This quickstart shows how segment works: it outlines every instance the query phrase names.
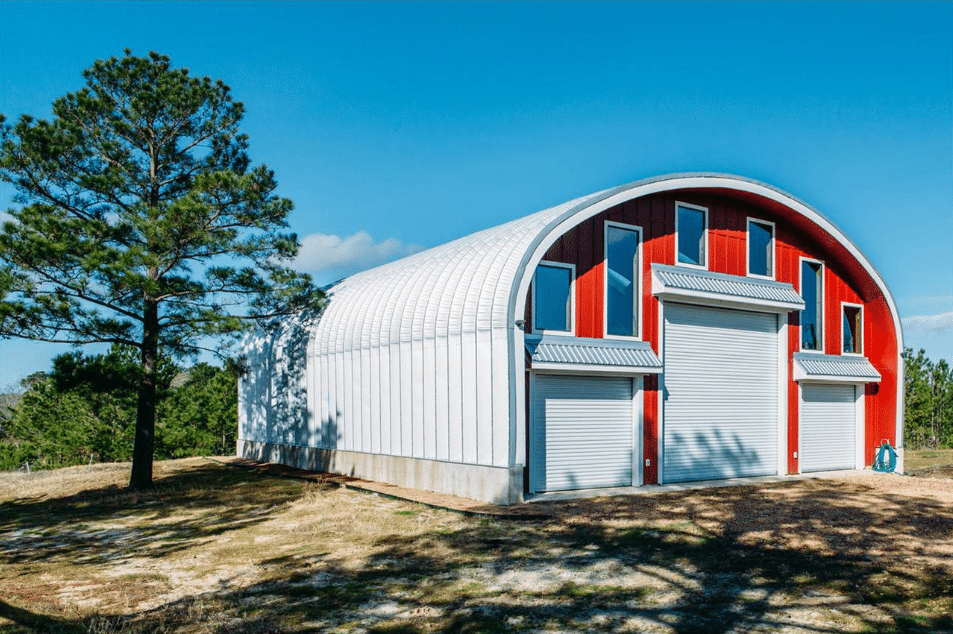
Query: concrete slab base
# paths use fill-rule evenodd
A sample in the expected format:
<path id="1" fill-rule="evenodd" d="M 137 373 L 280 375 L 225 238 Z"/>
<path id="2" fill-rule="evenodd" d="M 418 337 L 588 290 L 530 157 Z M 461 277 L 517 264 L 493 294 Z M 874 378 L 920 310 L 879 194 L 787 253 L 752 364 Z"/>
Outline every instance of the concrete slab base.
<path id="1" fill-rule="evenodd" d="M 300 446 L 286 445 L 239 439 L 237 443 L 237 455 L 244 458 L 287 465 L 295 468 L 339 474 L 416 489 L 448 494 L 500 505 L 516 504 L 523 501 L 523 465 L 510 468 L 468 464 Z"/>
<path id="2" fill-rule="evenodd" d="M 752 477 L 667 484 L 661 485 L 647 485 L 635 487 L 621 487 L 550 492 L 536 494 L 526 498 L 525 502 L 529 503 L 559 501 L 611 496 L 630 495 L 647 495 L 671 492 L 711 488 L 741 486 L 813 478 L 828 478 L 867 474 L 872 472 L 868 469 L 862 470 L 842 470 L 792 475 Z"/>

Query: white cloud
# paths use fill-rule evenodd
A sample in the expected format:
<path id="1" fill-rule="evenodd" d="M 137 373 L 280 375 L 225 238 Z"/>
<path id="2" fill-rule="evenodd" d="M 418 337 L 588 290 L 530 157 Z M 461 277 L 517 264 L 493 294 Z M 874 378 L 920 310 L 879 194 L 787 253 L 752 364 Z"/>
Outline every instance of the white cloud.
<path id="1" fill-rule="evenodd" d="M 953 311 L 934 315 L 914 316 L 901 318 L 904 328 L 914 332 L 925 332 L 940 333 L 949 331 L 953 331 Z"/>
<path id="2" fill-rule="evenodd" d="M 394 238 L 389 238 L 377 243 L 367 231 L 360 231 L 349 236 L 342 238 L 336 235 L 315 233 L 304 236 L 295 264 L 298 269 L 312 274 L 318 283 L 328 283 L 354 273 L 398 259 L 422 250 L 423 246 L 414 244 L 405 244 Z"/>

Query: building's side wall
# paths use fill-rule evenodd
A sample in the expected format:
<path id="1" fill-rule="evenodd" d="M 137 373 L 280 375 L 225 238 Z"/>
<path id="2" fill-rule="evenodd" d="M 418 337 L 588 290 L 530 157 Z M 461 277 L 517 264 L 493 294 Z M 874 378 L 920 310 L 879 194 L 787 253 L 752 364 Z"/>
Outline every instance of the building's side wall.
<path id="1" fill-rule="evenodd" d="M 309 428 L 310 423 L 306 366 L 307 331 L 298 320 L 290 320 L 269 331 L 261 331 L 249 337 L 243 345 L 242 352 L 244 370 L 238 385 L 239 418 L 238 440 L 251 439 L 276 444 L 299 445 L 307 444 L 311 436 Z"/>
<path id="2" fill-rule="evenodd" d="M 506 330 L 497 328 L 430 338 L 396 342 L 381 346 L 310 354 L 308 358 L 308 385 L 315 415 L 313 440 L 303 443 L 315 447 L 441 461 L 507 467 L 509 394 L 508 389 Z"/>
<path id="3" fill-rule="evenodd" d="M 715 192 L 685 191 L 640 197 L 615 206 L 583 222 L 557 240 L 542 259 L 576 264 L 576 336 L 603 338 L 604 282 L 604 222 L 613 221 L 642 227 L 643 236 L 641 306 L 642 336 L 660 354 L 659 302 L 651 293 L 651 263 L 675 264 L 675 201 L 708 208 L 708 270 L 742 276 L 747 274 L 747 218 L 775 222 L 775 280 L 792 284 L 800 292 L 800 262 L 802 257 L 824 261 L 824 351 L 829 354 L 841 354 L 841 302 L 864 304 L 864 353 L 883 376 L 882 382 L 866 387 L 866 433 L 864 454 L 867 465 L 873 461 L 873 448 L 884 437 L 896 446 L 896 417 L 898 392 L 897 337 L 886 300 L 858 262 L 832 237 L 796 213 L 776 206 L 763 206 Z M 644 469 L 644 482 L 657 483 L 659 415 L 658 379 L 650 376 L 645 381 L 643 452 L 652 463 Z M 798 445 L 798 385 L 789 378 L 787 394 L 788 432 L 788 472 L 795 473 L 799 469 L 794 454 Z M 793 376 L 791 355 L 800 349 L 799 313 L 788 314 L 788 377 Z M 528 330 L 531 326 L 531 314 L 527 312 Z"/>
<path id="4" fill-rule="evenodd" d="M 505 449 L 498 445 L 508 439 L 508 418 L 498 410 L 508 408 L 505 329 L 476 331 L 448 337 L 402 341 L 384 346 L 316 353 L 317 344 L 296 321 L 249 339 L 244 348 L 245 373 L 239 381 L 239 435 L 236 452 L 243 457 L 453 494 L 494 503 L 513 503 L 522 499 L 523 465 L 507 466 Z"/>

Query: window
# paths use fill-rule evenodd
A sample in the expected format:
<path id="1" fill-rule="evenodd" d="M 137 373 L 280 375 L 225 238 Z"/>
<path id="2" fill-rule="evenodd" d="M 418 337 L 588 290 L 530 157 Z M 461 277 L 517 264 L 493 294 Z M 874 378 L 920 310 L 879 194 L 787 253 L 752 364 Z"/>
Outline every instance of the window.
<path id="1" fill-rule="evenodd" d="M 747 227 L 748 247 L 748 275 L 774 278 L 774 259 L 773 255 L 774 247 L 774 224 L 766 221 L 754 220 L 749 218 Z"/>
<path id="2" fill-rule="evenodd" d="M 862 306 L 849 304 L 844 304 L 842 310 L 842 352 L 849 354 L 862 354 L 862 341 L 863 337 L 862 324 Z"/>
<path id="3" fill-rule="evenodd" d="M 801 331 L 801 349 L 823 351 L 823 263 L 812 261 L 801 259 L 801 295 L 806 307 L 801 311 L 800 327 Z"/>
<path id="4" fill-rule="evenodd" d="M 706 250 L 707 222 L 707 208 L 693 206 L 683 203 L 676 203 L 676 223 L 677 263 L 701 267 L 707 267 Z"/>
<path id="5" fill-rule="evenodd" d="M 605 323 L 607 336 L 639 337 L 639 279 L 640 275 L 639 252 L 641 237 L 640 228 L 614 223 L 606 223 L 605 232 Z"/>
<path id="6" fill-rule="evenodd" d="M 574 265 L 546 262 L 539 265 L 534 276 L 533 289 L 533 318 L 534 331 L 538 332 L 553 331 L 567 333 L 572 333 L 572 289 L 574 274 Z"/>

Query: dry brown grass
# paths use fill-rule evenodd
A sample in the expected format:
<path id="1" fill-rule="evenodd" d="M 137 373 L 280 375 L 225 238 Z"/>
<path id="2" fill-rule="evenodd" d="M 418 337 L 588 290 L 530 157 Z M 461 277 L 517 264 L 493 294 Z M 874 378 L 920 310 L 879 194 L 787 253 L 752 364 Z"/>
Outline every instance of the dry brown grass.
<path id="1" fill-rule="evenodd" d="M 627 497 L 605 498 L 539 506 L 546 519 L 508 520 L 477 518 L 343 489 L 330 479 L 311 482 L 282 478 L 201 459 L 157 463 L 157 490 L 141 496 L 123 491 L 128 465 L 68 469 L 41 475 L 0 476 L 0 632 L 154 633 L 297 632 L 369 632 L 382 633 L 542 631 L 759 632 L 928 632 L 953 630 L 953 480 L 873 475 Z"/>

